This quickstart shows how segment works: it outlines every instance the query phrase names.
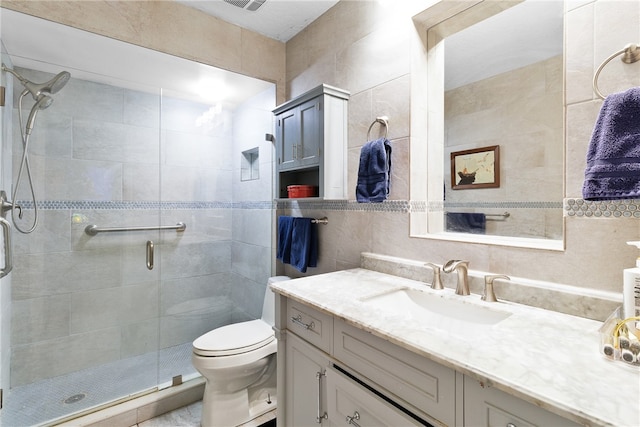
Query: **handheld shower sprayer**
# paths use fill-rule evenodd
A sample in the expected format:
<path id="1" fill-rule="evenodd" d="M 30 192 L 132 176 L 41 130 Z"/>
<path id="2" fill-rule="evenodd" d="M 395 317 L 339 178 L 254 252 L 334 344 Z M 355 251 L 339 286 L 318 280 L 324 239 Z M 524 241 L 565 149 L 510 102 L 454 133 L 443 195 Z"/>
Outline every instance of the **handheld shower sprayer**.
<path id="1" fill-rule="evenodd" d="M 36 102 L 33 106 L 28 117 L 25 128 L 25 134 L 30 135 L 33 129 L 35 121 L 36 116 L 38 111 L 48 108 L 52 104 L 53 100 L 50 96 L 41 94 Z"/>
<path id="2" fill-rule="evenodd" d="M 23 154 L 12 196 L 13 203 L 10 203 L 12 212 L 12 218 L 15 228 L 22 233 L 27 234 L 35 230 L 38 222 L 38 211 L 35 194 L 32 181 L 28 156 L 28 148 L 30 136 L 35 124 L 36 117 L 39 111 L 47 108 L 53 103 L 53 98 L 50 96 L 58 92 L 66 85 L 70 78 L 70 72 L 64 71 L 59 73 L 45 83 L 35 83 L 25 78 L 13 69 L 9 68 L 2 64 L 0 69 L 11 74 L 25 87 L 18 100 L 19 105 L 18 110 L 23 149 Z M 34 217 L 32 226 L 27 230 L 23 230 L 18 224 L 15 217 L 15 207 L 19 210 L 18 218 L 22 219 L 22 209 L 16 203 L 16 196 L 22 177 L 23 169 L 26 169 L 31 194 L 34 208 Z M 22 104 L 23 98 L 30 93 L 35 102 L 32 107 L 25 125 L 23 129 L 22 110 Z"/>

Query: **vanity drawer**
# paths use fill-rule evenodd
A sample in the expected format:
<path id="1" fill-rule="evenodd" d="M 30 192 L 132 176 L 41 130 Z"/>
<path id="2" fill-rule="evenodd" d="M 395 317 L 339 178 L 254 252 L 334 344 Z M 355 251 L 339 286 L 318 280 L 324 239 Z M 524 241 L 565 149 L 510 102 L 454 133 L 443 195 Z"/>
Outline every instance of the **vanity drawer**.
<path id="1" fill-rule="evenodd" d="M 371 382 L 385 389 L 402 400 L 401 404 L 417 415 L 436 424 L 455 425 L 455 371 L 438 364 L 380 338 L 337 320 L 334 326 L 334 357 L 362 376 L 362 380 L 373 386 Z"/>
<path id="2" fill-rule="evenodd" d="M 346 427 L 350 425 L 371 426 L 419 426 L 424 425 L 403 412 L 373 393 L 332 368 L 326 368 L 327 396 L 327 411 L 332 426 L 342 426 Z"/>
<path id="3" fill-rule="evenodd" d="M 492 387 L 484 386 L 475 379 L 465 376 L 464 381 L 464 425 L 483 427 L 500 427 L 505 426 L 528 427 L 546 426 L 563 427 L 578 427 L 579 425 L 570 420 L 561 417 L 531 403 L 522 400 Z"/>
<path id="4" fill-rule="evenodd" d="M 288 299 L 287 302 L 287 329 L 327 353 L 331 355 L 333 339 L 333 317 L 312 308 L 304 304 Z"/>

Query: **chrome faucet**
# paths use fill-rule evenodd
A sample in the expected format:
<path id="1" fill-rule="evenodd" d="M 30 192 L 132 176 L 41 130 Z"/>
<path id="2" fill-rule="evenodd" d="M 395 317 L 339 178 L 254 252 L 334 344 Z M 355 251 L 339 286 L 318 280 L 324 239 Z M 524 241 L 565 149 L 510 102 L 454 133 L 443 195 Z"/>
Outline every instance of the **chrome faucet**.
<path id="1" fill-rule="evenodd" d="M 443 267 L 443 271 L 446 273 L 450 273 L 455 270 L 458 274 L 458 278 L 455 293 L 459 295 L 469 295 L 470 293 L 468 279 L 468 267 L 469 261 L 455 260 L 449 260 Z"/>

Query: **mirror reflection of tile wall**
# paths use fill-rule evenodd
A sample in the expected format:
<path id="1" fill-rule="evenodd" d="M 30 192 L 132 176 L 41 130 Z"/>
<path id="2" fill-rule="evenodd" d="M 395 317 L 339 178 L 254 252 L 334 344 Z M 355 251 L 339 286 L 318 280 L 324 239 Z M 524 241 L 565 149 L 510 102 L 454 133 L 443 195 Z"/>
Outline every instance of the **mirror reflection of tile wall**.
<path id="1" fill-rule="evenodd" d="M 507 221 L 488 221 L 486 233 L 493 235 L 558 239 L 562 238 L 562 211 L 559 206 L 563 196 L 563 86 L 562 77 L 563 57 L 559 56 L 447 91 L 445 95 L 445 206 L 452 205 L 467 212 L 487 212 L 487 206 L 493 206 L 501 212 L 518 207 L 517 215 L 511 215 Z M 450 170 L 450 152 L 490 146 L 500 145 L 500 187 L 493 189 L 470 189 L 452 190 L 450 179 L 446 178 Z"/>

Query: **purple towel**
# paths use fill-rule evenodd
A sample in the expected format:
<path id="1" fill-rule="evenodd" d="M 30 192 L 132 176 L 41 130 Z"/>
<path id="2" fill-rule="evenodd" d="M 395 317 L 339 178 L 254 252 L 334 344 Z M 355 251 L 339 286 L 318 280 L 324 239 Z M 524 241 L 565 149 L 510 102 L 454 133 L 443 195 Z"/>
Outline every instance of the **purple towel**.
<path id="1" fill-rule="evenodd" d="M 602 200 L 640 198 L 640 87 L 636 87 L 623 92 L 610 95 L 605 99 L 595 125 L 587 155 L 587 162 L 583 187 L 583 199 L 588 200 Z"/>
<path id="2" fill-rule="evenodd" d="M 385 200 L 389 193 L 391 161 L 391 146 L 389 141 L 385 138 L 367 142 L 362 148 L 361 151 L 356 191 L 356 200 L 361 203 L 374 202 L 381 202 Z"/>

